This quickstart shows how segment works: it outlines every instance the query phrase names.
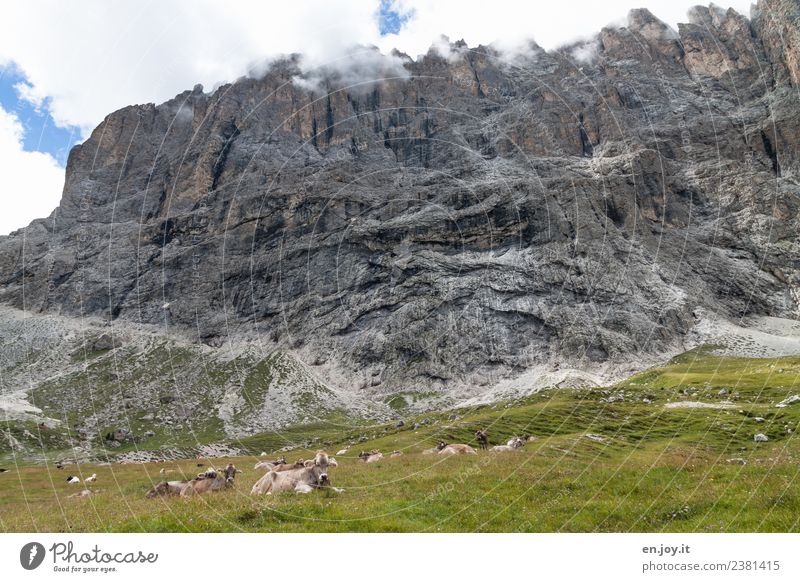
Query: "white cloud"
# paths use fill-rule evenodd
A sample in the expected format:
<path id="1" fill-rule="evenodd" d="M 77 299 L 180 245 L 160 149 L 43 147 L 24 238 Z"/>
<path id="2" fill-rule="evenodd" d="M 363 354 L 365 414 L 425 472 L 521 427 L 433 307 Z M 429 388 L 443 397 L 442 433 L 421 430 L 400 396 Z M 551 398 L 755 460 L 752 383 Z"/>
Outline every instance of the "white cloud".
<path id="1" fill-rule="evenodd" d="M 22 0 L 4 4 L 0 27 L 0 62 L 14 62 L 25 74 L 32 88 L 27 94 L 36 101 L 50 96 L 50 111 L 58 125 L 78 125 L 86 134 L 110 112 L 132 103 L 161 102 L 198 83 L 210 88 L 219 82 L 230 81 L 246 73 L 251 66 L 265 58 L 302 51 L 315 64 L 338 58 L 346 48 L 356 44 L 367 45 L 379 37 L 375 14 L 379 1 L 351 2 L 316 0 L 300 2 L 251 3 L 243 1 L 184 0 L 139 2 L 109 2 L 105 0 L 86 0 L 76 3 L 53 0 Z"/>
<path id="2" fill-rule="evenodd" d="M 414 57 L 425 52 L 443 34 L 454 40 L 463 38 L 471 45 L 495 43 L 501 48 L 513 47 L 531 38 L 547 49 L 593 34 L 610 21 L 619 21 L 632 7 L 647 7 L 671 26 L 685 19 L 686 11 L 697 0 L 630 0 L 535 2 L 508 0 L 394 0 L 397 7 L 415 15 L 398 34 L 380 37 L 376 17 L 379 1 L 307 0 L 300 2 L 266 2 L 195 0 L 132 2 L 37 0 L 20 0 L 4 3 L 0 28 L 0 62 L 15 62 L 31 82 L 25 93 L 34 103 L 50 96 L 50 110 L 58 125 L 78 125 L 86 134 L 110 112 L 131 103 L 160 102 L 199 82 L 209 89 L 219 82 L 231 81 L 246 73 L 253 64 L 281 54 L 304 53 L 306 65 L 315 66 L 339 59 L 356 45 L 380 47 L 384 53 L 396 47 Z M 750 0 L 728 0 L 737 9 L 747 14 Z"/>
<path id="3" fill-rule="evenodd" d="M 592 64 L 598 56 L 600 48 L 600 46 L 598 42 L 594 40 L 580 43 L 571 51 L 571 56 L 573 60 L 580 64 Z"/>
<path id="4" fill-rule="evenodd" d="M 37 112 L 41 113 L 43 105 L 45 104 L 45 96 L 38 93 L 34 90 L 33 86 L 25 82 L 19 82 L 14 85 L 15 90 L 21 99 L 32 104 Z"/>
<path id="5" fill-rule="evenodd" d="M 64 180 L 64 169 L 60 167 L 53 157 L 45 153 L 24 151 L 22 143 L 24 132 L 22 125 L 16 116 L 0 107 L 0 162 L 2 166 L 3 186 L 2 213 L 0 213 L 0 234 L 6 234 L 29 223 L 33 219 L 48 216 L 59 203 Z"/>
<path id="6" fill-rule="evenodd" d="M 585 0 L 532 1 L 502 0 L 396 0 L 395 4 L 405 11 L 414 10 L 415 17 L 399 34 L 386 36 L 378 45 L 385 50 L 397 45 L 412 57 L 426 52 L 432 40 L 443 34 L 453 40 L 464 39 L 471 48 L 479 44 L 495 44 L 499 49 L 512 50 L 532 40 L 547 50 L 581 39 L 589 38 L 607 24 L 620 22 L 632 8 L 648 8 L 660 19 L 676 29 L 678 22 L 687 22 L 686 12 L 699 0 L 605 0 L 601 2 Z M 748 16 L 751 0 L 729 0 L 720 4 L 726 7 L 730 6 Z"/>
<path id="7" fill-rule="evenodd" d="M 408 59 L 389 54 L 383 54 L 375 47 L 358 47 L 346 52 L 340 59 L 322 64 L 311 64 L 308 59 L 303 59 L 302 63 L 307 69 L 303 76 L 295 79 L 296 83 L 312 91 L 318 90 L 323 80 L 332 81 L 339 87 L 349 87 L 350 92 L 356 93 L 364 91 L 370 91 L 375 84 L 371 82 L 377 79 L 400 78 L 406 78 L 411 75 L 403 65 Z"/>

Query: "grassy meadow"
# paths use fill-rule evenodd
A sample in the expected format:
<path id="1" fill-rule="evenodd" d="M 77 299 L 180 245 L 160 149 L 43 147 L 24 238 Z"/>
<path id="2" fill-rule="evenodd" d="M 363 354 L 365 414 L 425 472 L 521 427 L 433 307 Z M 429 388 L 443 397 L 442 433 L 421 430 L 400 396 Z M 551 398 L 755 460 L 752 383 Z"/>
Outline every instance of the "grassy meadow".
<path id="1" fill-rule="evenodd" d="M 261 473 L 253 470 L 257 456 L 141 464 L 83 465 L 16 465 L 9 458 L 1 462 L 9 471 L 0 475 L 0 531 L 220 532 L 225 531 L 300 532 L 382 531 L 401 532 L 567 532 L 622 531 L 667 532 L 800 531 L 800 442 L 795 431 L 800 427 L 800 403 L 776 407 L 782 400 L 800 392 L 800 358 L 756 359 L 717 357 L 701 350 L 680 355 L 667 365 L 639 374 L 611 388 L 548 389 L 524 400 L 405 418 L 405 426 L 386 425 L 359 427 L 331 423 L 292 428 L 293 436 L 304 431 L 314 447 L 286 452 L 288 460 L 311 457 L 311 449 L 324 448 L 331 454 L 355 441 L 346 455 L 335 455 L 340 465 L 329 473 L 341 493 L 325 490 L 303 495 L 289 493 L 260 497 L 248 494 Z M 159 469 L 170 470 L 169 480 L 197 474 L 199 462 L 221 466 L 231 460 L 244 471 L 231 489 L 204 497 L 144 499 L 145 492 L 162 478 Z M 453 457 L 420 454 L 438 441 L 473 443 L 476 428 L 487 429 L 493 445 L 519 434 L 534 437 L 521 451 Z M 89 475 L 96 472 L 95 495 L 81 499 L 67 497 L 83 487 L 65 483 L 67 474 Z M 271 432 L 234 444 L 252 452 L 273 450 L 284 438 Z M 388 457 L 377 463 L 365 464 L 356 458 L 360 450 L 378 448 Z M 768 436 L 768 442 L 754 442 L 757 432 Z M 388 458 L 394 449 L 404 455 Z"/>

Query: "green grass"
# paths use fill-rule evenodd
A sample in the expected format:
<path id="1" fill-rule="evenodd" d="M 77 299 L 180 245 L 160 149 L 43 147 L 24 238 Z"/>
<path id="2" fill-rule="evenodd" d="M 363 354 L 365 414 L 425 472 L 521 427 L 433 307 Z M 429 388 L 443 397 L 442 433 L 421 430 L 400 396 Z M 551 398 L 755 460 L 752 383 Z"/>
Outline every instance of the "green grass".
<path id="1" fill-rule="evenodd" d="M 408 408 L 411 405 L 416 403 L 436 396 L 437 394 L 433 392 L 399 392 L 390 395 L 384 398 L 384 403 L 388 405 L 391 409 L 397 412 L 402 412 Z"/>
<path id="2" fill-rule="evenodd" d="M 800 404 L 778 409 L 774 404 L 800 391 L 800 358 L 754 359 L 716 357 L 707 350 L 696 350 L 609 388 L 547 390 L 520 401 L 460 409 L 456 420 L 450 420 L 452 411 L 408 417 L 404 427 L 361 423 L 341 414 L 276 433 L 260 434 L 235 443 L 250 452 L 273 451 L 291 444 L 298 447 L 287 455 L 288 459 L 306 458 L 319 447 L 332 452 L 352 446 L 330 475 L 343 493 L 320 491 L 307 495 L 249 496 L 250 488 L 259 476 L 252 468 L 257 456 L 230 459 L 245 470 L 232 490 L 200 498 L 147 500 L 143 497 L 162 467 L 191 475 L 197 472 L 196 460 L 159 464 L 67 467 L 60 471 L 50 466 L 22 466 L 0 474 L 0 530 L 7 531 L 557 531 L 663 531 L 667 532 L 800 531 L 800 445 L 795 432 L 800 426 Z M 516 434 L 537 437 L 520 452 L 449 458 L 420 453 L 439 440 L 472 443 L 475 429 L 486 428 L 494 445 Z M 68 472 L 98 473 L 97 495 L 86 499 L 67 499 L 77 488 L 64 482 Z M 356 460 L 360 449 L 401 450 L 405 455 L 368 465 Z M 666 408 L 665 403 L 691 400 L 714 404 L 734 403 L 734 408 Z M 769 435 L 769 443 L 753 442 L 755 432 Z M 415 431 L 410 427 L 424 418 L 430 421 Z M 746 460 L 745 466 L 726 462 L 734 457 Z"/>

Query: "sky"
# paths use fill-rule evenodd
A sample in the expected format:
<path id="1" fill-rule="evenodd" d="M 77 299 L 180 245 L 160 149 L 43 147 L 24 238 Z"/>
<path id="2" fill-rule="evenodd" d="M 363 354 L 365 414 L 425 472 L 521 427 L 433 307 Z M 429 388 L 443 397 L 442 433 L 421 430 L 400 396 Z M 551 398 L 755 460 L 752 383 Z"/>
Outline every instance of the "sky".
<path id="1" fill-rule="evenodd" d="M 532 40 L 548 50 L 590 36 L 608 24 L 624 24 L 626 15 L 631 8 L 645 7 L 676 29 L 696 0 L 527 0 L 305 0 L 301 2 L 231 0 L 153 0 L 138 2 L 99 0 L 9 0 L 0 9 L 0 174 L 3 178 L 0 236 L 27 225 L 32 219 L 48 217 L 60 201 L 68 149 L 84 140 L 106 115 L 126 105 L 164 101 L 200 82 L 208 90 L 236 79 L 282 54 L 301 53 L 306 69 L 343 61 L 355 46 L 377 46 L 384 54 L 396 48 L 414 58 L 424 53 L 444 35 L 453 41 L 463 39 L 471 46 L 490 43 L 505 51 Z M 717 3 L 749 15 L 750 0 L 728 0 Z"/>

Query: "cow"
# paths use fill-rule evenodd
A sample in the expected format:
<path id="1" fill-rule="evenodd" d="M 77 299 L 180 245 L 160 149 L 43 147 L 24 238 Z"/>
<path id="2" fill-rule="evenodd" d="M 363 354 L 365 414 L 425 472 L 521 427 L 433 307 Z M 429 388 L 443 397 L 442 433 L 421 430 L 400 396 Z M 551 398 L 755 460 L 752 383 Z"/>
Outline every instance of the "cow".
<path id="1" fill-rule="evenodd" d="M 513 437 L 508 441 L 506 445 L 499 445 L 492 447 L 492 451 L 499 452 L 506 452 L 515 451 L 520 449 L 524 446 L 525 442 L 522 438 L 518 437 Z"/>
<path id="2" fill-rule="evenodd" d="M 477 430 L 475 433 L 475 437 L 478 443 L 481 450 L 486 450 L 488 447 L 488 433 L 483 430 Z"/>
<path id="3" fill-rule="evenodd" d="M 304 461 L 304 467 L 286 471 L 270 471 L 256 482 L 251 490 L 251 494 L 269 494 L 287 491 L 294 491 L 298 493 L 307 493 L 312 491 L 316 488 L 330 487 L 330 481 L 328 477 L 329 457 L 324 451 L 319 451 L 313 460 Z"/>
<path id="4" fill-rule="evenodd" d="M 507 443 L 507 445 L 515 449 L 519 449 L 523 447 L 526 441 L 522 437 L 515 436 L 510 439 Z"/>
<path id="5" fill-rule="evenodd" d="M 97 479 L 97 477 L 96 473 L 94 473 L 89 477 L 88 477 L 83 481 L 86 483 L 92 483 L 96 481 Z"/>
<path id="6" fill-rule="evenodd" d="M 305 467 L 306 461 L 300 459 L 293 463 L 284 463 L 276 465 L 272 465 L 271 467 L 265 467 L 268 473 L 270 471 L 281 472 L 298 469 Z"/>
<path id="7" fill-rule="evenodd" d="M 76 484 L 81 482 L 81 480 L 78 476 L 74 476 L 70 475 L 72 476 L 67 477 L 66 482 L 70 484 Z"/>
<path id="8" fill-rule="evenodd" d="M 211 469 L 187 483 L 180 493 L 180 496 L 184 498 L 199 494 L 218 491 L 232 486 L 234 482 L 235 474 L 240 471 L 232 464 L 228 464 L 224 472 L 220 474 L 215 470 Z"/>
<path id="9" fill-rule="evenodd" d="M 477 455 L 477 451 L 469 445 L 463 444 L 448 444 L 437 453 L 441 455 L 445 455 L 468 454 Z"/>
<path id="10" fill-rule="evenodd" d="M 442 451 L 447 445 L 444 441 L 438 441 L 440 442 L 436 446 L 429 449 L 424 450 L 421 454 L 436 454 Z"/>
<path id="11" fill-rule="evenodd" d="M 173 481 L 163 481 L 154 486 L 146 495 L 145 498 L 150 498 L 173 495 L 178 496 L 189 482 L 189 480 L 177 480 Z"/>
<path id="12" fill-rule="evenodd" d="M 69 495 L 68 498 L 84 498 L 90 496 L 94 494 L 91 490 L 87 489 L 85 489 L 81 491 L 80 492 Z"/>
<path id="13" fill-rule="evenodd" d="M 381 452 L 376 449 L 366 452 L 362 451 L 359 455 L 359 459 L 367 463 L 377 462 L 384 458 Z"/>
<path id="14" fill-rule="evenodd" d="M 277 466 L 286 464 L 286 460 L 285 456 L 283 456 L 274 460 L 266 460 L 260 461 L 255 464 L 254 469 L 264 469 L 269 470 Z"/>

